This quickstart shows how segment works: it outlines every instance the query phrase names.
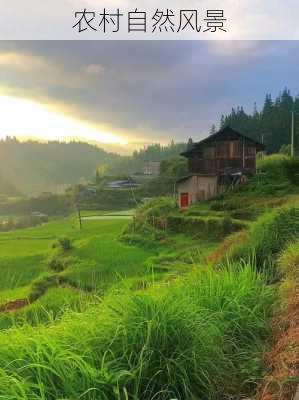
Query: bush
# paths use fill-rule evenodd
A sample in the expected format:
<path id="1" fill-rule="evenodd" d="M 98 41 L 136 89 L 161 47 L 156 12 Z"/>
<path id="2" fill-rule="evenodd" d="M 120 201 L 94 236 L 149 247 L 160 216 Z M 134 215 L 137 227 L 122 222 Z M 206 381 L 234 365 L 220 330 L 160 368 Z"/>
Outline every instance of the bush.
<path id="1" fill-rule="evenodd" d="M 59 276 L 55 274 L 50 276 L 50 274 L 41 277 L 33 283 L 31 291 L 29 297 L 29 302 L 32 302 L 36 300 L 44 294 L 50 287 L 57 286 L 59 283 Z"/>
<path id="2" fill-rule="evenodd" d="M 139 207 L 136 212 L 136 217 L 144 220 L 149 219 L 152 217 L 166 217 L 172 213 L 178 210 L 177 202 L 172 198 L 166 197 L 159 197 L 154 199 L 147 202 Z"/>
<path id="3" fill-rule="evenodd" d="M 282 165 L 285 175 L 290 182 L 294 185 L 299 185 L 299 157 L 298 157 L 296 158 L 295 158 L 283 160 Z"/>
<path id="4" fill-rule="evenodd" d="M 156 229 L 149 224 L 145 223 L 138 223 L 138 221 L 127 225 L 120 236 L 120 240 L 131 245 L 137 245 L 147 249 L 155 248 L 159 245 L 161 241 L 165 241 L 167 236 L 165 232 L 160 230 Z"/>
<path id="5" fill-rule="evenodd" d="M 269 156 L 265 156 L 257 161 L 257 168 L 259 172 L 263 172 L 268 174 L 271 177 L 278 179 L 279 177 L 283 177 L 282 165 L 284 161 L 289 159 L 289 157 L 281 154 L 274 154 Z"/>
<path id="6" fill-rule="evenodd" d="M 295 185 L 299 185 L 299 157 L 292 158 L 279 154 L 268 156 L 258 162 L 258 167 L 259 171 L 266 173 L 269 177 L 274 178 L 276 182 L 280 179 L 287 179 L 291 184 Z"/>
<path id="7" fill-rule="evenodd" d="M 58 244 L 60 248 L 64 251 L 67 251 L 73 248 L 71 239 L 67 237 L 62 237 L 64 238 L 59 238 L 58 240 Z"/>
<path id="8" fill-rule="evenodd" d="M 178 233 L 183 233 L 187 234 L 196 235 L 200 237 L 209 238 L 221 238 L 225 236 L 230 233 L 232 233 L 244 228 L 246 226 L 240 221 L 233 220 L 228 216 L 223 218 L 219 217 L 201 217 L 169 216 L 168 219 L 168 226 L 171 231 Z"/>
<path id="9" fill-rule="evenodd" d="M 48 261 L 48 265 L 51 270 L 55 272 L 60 272 L 64 270 L 69 266 L 70 262 L 75 260 L 74 258 L 70 257 L 62 257 L 59 253 L 54 253 L 49 259 Z"/>
<path id="10" fill-rule="evenodd" d="M 174 199 L 165 197 L 161 197 L 149 201 L 138 207 L 133 221 L 127 226 L 125 228 L 120 238 L 128 243 L 144 245 L 146 247 L 151 247 L 155 246 L 156 242 L 164 239 L 168 216 L 178 209 L 178 207 Z"/>
<path id="11" fill-rule="evenodd" d="M 230 214 L 231 217 L 235 219 L 248 220 L 253 220 L 263 211 L 259 209 L 253 207 L 251 208 L 239 209 L 231 211 Z"/>
<path id="12" fill-rule="evenodd" d="M 48 262 L 48 264 L 49 268 L 55 272 L 60 272 L 64 270 L 63 261 L 63 259 L 58 255 L 56 254 L 50 258 Z"/>
<path id="13" fill-rule="evenodd" d="M 226 211 L 235 210 L 243 207 L 243 199 L 237 199 L 239 198 L 231 199 L 226 199 L 219 198 L 221 199 L 217 199 L 211 202 L 210 209 L 214 211 Z"/>

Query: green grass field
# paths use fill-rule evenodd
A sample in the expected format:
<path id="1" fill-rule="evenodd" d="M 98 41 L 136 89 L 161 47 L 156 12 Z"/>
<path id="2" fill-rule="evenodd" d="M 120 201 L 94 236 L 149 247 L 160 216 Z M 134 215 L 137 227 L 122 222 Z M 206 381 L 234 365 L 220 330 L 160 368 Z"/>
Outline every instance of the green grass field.
<path id="1" fill-rule="evenodd" d="M 166 242 L 157 240 L 154 247 L 145 248 L 135 245 L 131 245 L 119 240 L 120 234 L 131 221 L 121 218 L 116 219 L 113 212 L 113 219 L 93 219 L 83 220 L 83 230 L 79 229 L 76 215 L 44 224 L 37 227 L 22 229 L 0 234 L 0 308 L 12 303 L 26 298 L 34 303 L 8 313 L 0 313 L 0 329 L 6 329 L 16 325 L 48 323 L 62 317 L 66 310 L 84 310 L 84 304 L 88 305 L 93 302 L 97 302 L 111 290 L 143 290 L 159 282 L 192 270 L 193 266 L 205 257 L 208 252 L 215 247 L 216 243 L 194 240 L 181 234 L 171 235 Z M 53 247 L 59 239 L 66 237 L 72 242 L 72 248 L 64 252 Z M 63 264 L 61 270 L 53 270 L 50 263 L 53 258 Z M 82 212 L 83 216 L 91 214 Z M 128 210 L 127 215 L 132 213 Z"/>
<path id="2" fill-rule="evenodd" d="M 157 200 L 138 209 L 136 221 L 130 219 L 131 211 L 123 214 L 129 219 L 118 218 L 101 213 L 83 212 L 83 229 L 79 229 L 76 215 L 39 226 L 0 234 L 0 400 L 56 400 L 60 399 L 107 400 L 213 400 L 253 398 L 264 372 L 264 355 L 271 338 L 270 320 L 279 308 L 278 289 L 283 278 L 285 290 L 295 286 L 298 279 L 298 245 L 299 223 L 298 190 L 282 179 L 278 186 L 272 189 L 268 175 L 252 179 L 244 188 L 189 208 L 188 212 L 180 213 L 171 199 Z M 153 226 L 152 217 L 170 216 L 177 225 L 166 229 Z M 236 220 L 241 221 L 237 228 L 244 230 L 232 234 L 232 223 Z M 260 185 L 259 179 L 264 179 L 267 187 Z"/>
<path id="3" fill-rule="evenodd" d="M 123 220 L 95 220 L 85 221 L 81 232 L 74 222 L 74 217 L 48 223 L 38 227 L 18 230 L 0 234 L 0 298 L 2 302 L 22 297 L 28 292 L 28 286 L 36 279 L 42 276 L 48 271 L 47 260 L 53 250 L 52 245 L 58 238 L 67 236 L 73 241 L 73 249 L 70 253 L 74 260 L 64 275 L 79 284 L 99 286 L 113 281 L 117 276 L 122 277 L 143 274 L 142 264 L 152 252 L 123 244 L 116 239 L 127 222 Z"/>

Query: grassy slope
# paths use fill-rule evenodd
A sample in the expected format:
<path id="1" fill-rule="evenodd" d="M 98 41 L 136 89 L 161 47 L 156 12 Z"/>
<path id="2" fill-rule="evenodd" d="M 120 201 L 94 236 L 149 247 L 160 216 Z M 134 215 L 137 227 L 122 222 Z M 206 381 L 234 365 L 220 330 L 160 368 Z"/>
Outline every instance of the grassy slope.
<path id="1" fill-rule="evenodd" d="M 42 227 L 15 233 L 28 240 L 45 241 L 44 251 L 50 251 L 48 240 L 52 241 L 59 230 L 59 236 L 68 235 L 74 239 L 74 248 L 70 253 L 74 262 L 63 273 L 68 279 L 105 289 L 115 282 L 116 272 L 132 279 L 138 274 L 147 274 L 146 265 L 164 270 L 167 265 L 177 275 L 181 265 L 193 266 L 197 271 L 172 283 L 166 280 L 158 282 L 149 291 L 133 293 L 125 290 L 116 297 L 114 290 L 101 305 L 86 307 L 90 299 L 81 300 L 81 290 L 52 288 L 33 305 L 26 308 L 32 325 L 39 321 L 51 322 L 52 315 L 67 307 L 79 311 L 65 314 L 60 320 L 47 326 L 15 328 L 0 334 L 0 393 L 11 399 L 33 399 L 82 398 L 87 400 L 106 399 L 170 399 L 168 398 L 214 400 L 227 398 L 238 399 L 252 391 L 261 374 L 264 341 L 269 333 L 269 319 L 273 311 L 274 289 L 266 285 L 264 279 L 249 267 L 228 271 L 215 272 L 204 269 L 205 258 L 216 242 L 179 235 L 156 239 L 155 245 L 146 249 L 130 247 L 117 241 L 117 235 L 127 221 L 88 221 L 81 233 L 64 222 L 56 222 Z M 216 201 L 192 207 L 189 211 L 190 215 L 209 217 L 215 212 L 222 216 L 229 215 L 250 221 L 267 209 L 281 205 L 290 199 L 296 203 L 298 195 L 293 190 L 291 195 L 283 179 L 273 191 L 266 177 L 255 177 L 244 190 L 226 195 Z M 16 236 L 8 234 L 3 240 L 17 242 Z M 23 321 L 21 311 L 16 322 Z"/>
<path id="2" fill-rule="evenodd" d="M 267 333 L 266 315 L 271 315 L 273 291 L 266 288 L 260 278 L 248 268 L 241 273 L 231 273 L 193 272 L 190 277 L 170 284 L 166 281 L 158 284 L 159 290 L 153 288 L 147 292 L 134 294 L 124 289 L 122 295 L 108 297 L 102 305 L 86 308 L 87 298 L 81 303 L 72 291 L 52 288 L 35 303 L 16 313 L 13 318 L 5 316 L 0 322 L 0 326 L 5 328 L 13 323 L 18 324 L 4 335 L 0 335 L 0 392 L 12 399 L 41 399 L 74 398 L 80 396 L 85 399 L 127 399 L 144 399 L 156 398 L 167 399 L 173 396 L 180 399 L 190 398 L 219 399 L 223 396 L 244 393 L 251 389 L 247 378 L 254 379 L 260 374 L 262 341 Z M 115 271 L 132 277 L 141 272 L 137 265 L 147 259 L 150 266 L 180 265 L 184 264 L 196 267 L 215 244 L 178 234 L 156 242 L 156 249 L 143 250 L 126 245 L 117 241 L 117 236 L 125 221 L 87 221 L 83 233 L 66 226 L 66 221 L 54 223 L 38 228 L 17 233 L 25 237 L 49 237 L 55 229 L 73 238 L 75 248 L 69 252 L 77 261 L 62 273 L 68 277 L 82 282 L 103 284 L 103 274 L 110 275 L 112 284 L 115 280 Z M 60 322 L 52 323 L 53 318 L 68 307 L 80 313 L 65 314 Z M 18 328 L 26 319 L 32 326 L 44 322 L 51 323 L 49 327 L 32 328 L 28 325 Z M 162 248 L 162 254 L 152 256 Z M 24 358 L 28 368 L 22 368 Z M 49 252 L 49 247 L 45 244 L 45 250 Z M 37 345 L 40 352 L 34 352 Z"/>
<path id="3" fill-rule="evenodd" d="M 167 399 L 171 398 L 186 399 L 221 399 L 231 396 L 238 398 L 252 387 L 248 378 L 255 379 L 260 375 L 262 342 L 267 334 L 265 315 L 272 313 L 273 291 L 265 286 L 260 278 L 248 268 L 240 272 L 217 272 L 205 271 L 191 275 L 186 279 L 177 281 L 170 286 L 161 286 L 159 290 L 133 294 L 129 293 L 108 298 L 102 305 L 91 308 L 85 313 L 65 315 L 63 320 L 48 327 L 13 329 L 4 334 L 0 334 L 0 394 L 5 394 L 10 399 L 35 399 L 82 398 L 86 400 L 107 399 Z"/>

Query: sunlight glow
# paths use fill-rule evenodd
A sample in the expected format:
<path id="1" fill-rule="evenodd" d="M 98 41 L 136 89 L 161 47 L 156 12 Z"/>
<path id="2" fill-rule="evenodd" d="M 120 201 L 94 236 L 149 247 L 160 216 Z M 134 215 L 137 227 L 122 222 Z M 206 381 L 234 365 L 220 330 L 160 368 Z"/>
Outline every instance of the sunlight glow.
<path id="1" fill-rule="evenodd" d="M 52 110 L 48 107 L 30 100 L 0 95 L 0 112 L 1 116 L 0 131 L 0 138 L 4 138 L 7 136 L 15 136 L 18 138 L 34 138 L 45 140 L 62 140 L 80 139 L 90 141 L 96 141 L 104 143 L 127 144 L 126 140 L 116 135 L 103 130 L 82 121 Z"/>

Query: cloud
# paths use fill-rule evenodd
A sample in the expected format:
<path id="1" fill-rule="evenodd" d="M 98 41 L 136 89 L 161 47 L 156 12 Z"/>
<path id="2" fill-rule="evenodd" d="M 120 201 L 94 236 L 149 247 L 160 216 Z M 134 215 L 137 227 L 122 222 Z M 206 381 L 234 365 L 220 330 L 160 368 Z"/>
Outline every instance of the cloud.
<path id="1" fill-rule="evenodd" d="M 105 71 L 105 68 L 100 64 L 92 64 L 85 66 L 82 68 L 83 72 L 84 73 L 91 76 L 95 76 L 98 77 L 103 75 Z"/>
<path id="2" fill-rule="evenodd" d="M 15 69 L 23 71 L 41 70 L 48 69 L 48 65 L 46 61 L 40 57 L 30 54 L 24 54 L 16 52 L 4 52 L 0 54 L 0 68 L 6 68 Z"/>
<path id="3" fill-rule="evenodd" d="M 297 95 L 299 89 L 297 78 L 299 71 L 298 53 L 299 42 L 230 42 L 158 41 L 119 42 L 113 41 L 69 42 L 1 42 L 0 44 L 0 92 L 20 97 L 24 97 L 51 104 L 69 115 L 101 127 L 111 133 L 115 132 L 128 140 L 139 140 L 168 142 L 172 138 L 183 141 L 189 137 L 199 138 L 207 132 L 212 124 L 218 122 L 222 113 L 229 112 L 232 106 L 242 105 L 251 112 L 255 101 L 262 102 L 266 92 L 272 92 L 274 96 L 286 85 Z M 21 61 L 23 69 L 18 66 Z"/>

